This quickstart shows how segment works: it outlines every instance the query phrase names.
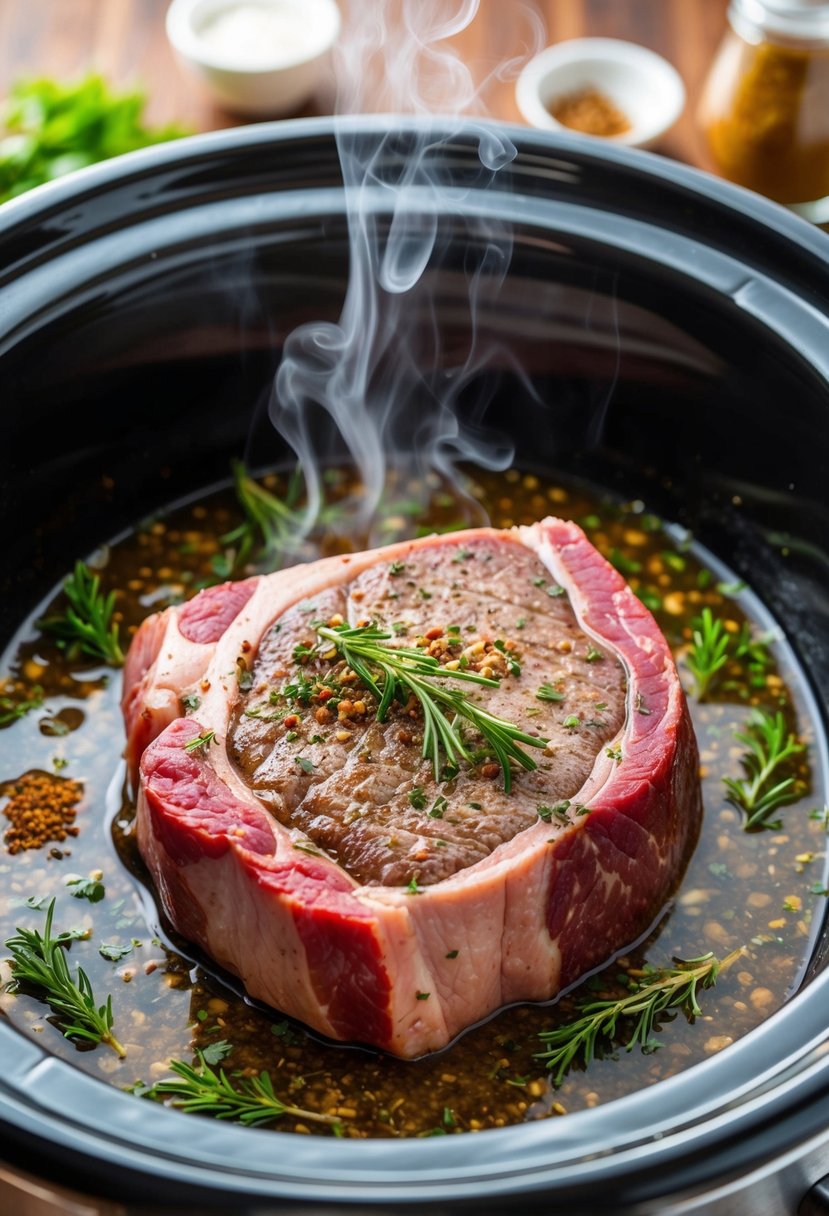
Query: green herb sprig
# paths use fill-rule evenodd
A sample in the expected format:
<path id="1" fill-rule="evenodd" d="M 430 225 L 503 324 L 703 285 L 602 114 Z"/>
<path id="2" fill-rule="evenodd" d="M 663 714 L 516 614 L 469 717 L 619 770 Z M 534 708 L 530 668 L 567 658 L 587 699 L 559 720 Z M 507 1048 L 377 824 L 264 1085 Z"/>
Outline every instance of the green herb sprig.
<path id="1" fill-rule="evenodd" d="M 647 1053 L 661 1046 L 655 1035 L 661 1018 L 679 1011 L 694 1019 L 701 1014 L 698 998 L 699 991 L 712 987 L 720 974 L 745 952 L 741 946 L 720 961 L 710 952 L 689 960 L 675 959 L 675 967 L 648 971 L 634 981 L 634 990 L 623 998 L 587 1001 L 579 1005 L 579 1017 L 559 1027 L 539 1034 L 547 1048 L 536 1057 L 545 1060 L 555 1086 L 559 1086 L 572 1063 L 578 1059 L 586 1068 L 604 1047 L 624 1046 L 628 1052 L 638 1045 Z"/>
<path id="2" fill-rule="evenodd" d="M 422 756 L 431 760 L 436 781 L 440 779 L 443 757 L 450 766 L 463 760 L 474 764 L 474 758 L 457 729 L 457 719 L 465 719 L 482 735 L 488 748 L 501 765 L 505 792 L 511 789 L 511 759 L 526 770 L 536 770 L 536 763 L 520 744 L 543 749 L 548 741 L 526 733 L 511 723 L 488 712 L 473 702 L 461 690 L 445 687 L 440 681 L 451 678 L 495 688 L 499 682 L 469 671 L 444 669 L 434 657 L 414 648 L 387 646 L 393 635 L 375 626 L 354 627 L 317 625 L 317 633 L 332 644 L 378 700 L 377 721 L 384 721 L 393 700 L 405 706 L 411 693 L 420 704 L 424 720 Z M 451 721 L 445 714 L 446 709 L 454 716 Z"/>
<path id="3" fill-rule="evenodd" d="M 242 461 L 234 461 L 232 465 L 235 492 L 245 518 L 236 528 L 221 537 L 223 545 L 235 546 L 233 568 L 239 571 L 253 558 L 272 561 L 281 557 L 290 547 L 302 530 L 302 517 L 296 508 L 300 490 L 300 478 L 297 472 L 291 477 L 284 498 L 277 497 L 252 477 Z"/>
<path id="4" fill-rule="evenodd" d="M 82 655 L 101 660 L 113 666 L 123 666 L 124 655 L 121 647 L 118 624 L 114 622 L 115 592 L 104 595 L 100 589 L 100 576 L 93 573 L 83 561 L 77 561 L 72 575 L 64 582 L 64 592 L 69 605 L 62 614 L 43 618 L 36 623 L 42 632 L 55 638 L 57 646 L 66 651 L 71 660 Z"/>
<path id="5" fill-rule="evenodd" d="M 220 1120 L 231 1120 L 250 1127 L 268 1124 L 286 1115 L 309 1121 L 339 1126 L 339 1118 L 288 1105 L 276 1096 L 269 1073 L 263 1071 L 256 1077 L 230 1079 L 223 1068 L 213 1070 L 202 1052 L 197 1050 L 195 1066 L 180 1060 L 171 1060 L 170 1067 L 177 1079 L 164 1080 L 147 1087 L 140 1084 L 132 1088 L 138 1096 L 164 1102 L 183 1111 L 207 1115 Z"/>
<path id="6" fill-rule="evenodd" d="M 16 992 L 21 985 L 29 986 L 52 1010 L 65 1037 L 108 1046 L 122 1059 L 126 1051 L 113 1033 L 112 997 L 108 996 L 105 1004 L 100 1004 L 94 994 L 88 976 L 79 965 L 73 978 L 67 959 L 66 947 L 78 934 L 68 933 L 51 936 L 55 902 L 53 898 L 47 906 L 44 931 L 17 927 L 15 936 L 5 941 L 4 946 L 11 953 L 13 977 L 8 988 Z"/>
<path id="7" fill-rule="evenodd" d="M 699 700 L 703 700 L 708 692 L 717 674 L 728 661 L 729 636 L 725 630 L 722 620 L 715 618 L 709 607 L 704 607 L 700 616 L 693 621 L 692 644 L 686 656 L 686 663 L 694 678 L 694 695 Z"/>
<path id="8" fill-rule="evenodd" d="M 0 727 L 4 727 L 24 717 L 29 713 L 42 707 L 44 703 L 44 695 L 43 690 L 38 684 L 31 688 L 29 696 L 21 699 L 16 699 L 6 695 L 0 695 Z"/>
<path id="9" fill-rule="evenodd" d="M 728 794 L 728 801 L 746 813 L 744 829 L 761 828 L 776 830 L 781 826 L 780 819 L 769 819 L 781 806 L 796 800 L 795 778 L 790 775 L 778 781 L 780 769 L 796 756 L 802 754 L 805 748 L 788 729 L 782 713 L 773 714 L 756 708 L 750 715 L 745 731 L 735 732 L 734 738 L 746 748 L 741 763 L 746 775 L 741 779 L 723 778 Z"/>
<path id="10" fill-rule="evenodd" d="M 101 76 L 91 75 L 78 82 L 66 85 L 51 79 L 21 81 L 15 84 L 0 116 L 4 137 L 0 142 L 0 203 L 69 172 L 135 149 L 180 137 L 189 133 L 176 125 L 153 129 L 144 126 L 141 120 L 145 98 L 138 92 L 119 94 L 111 91 Z"/>

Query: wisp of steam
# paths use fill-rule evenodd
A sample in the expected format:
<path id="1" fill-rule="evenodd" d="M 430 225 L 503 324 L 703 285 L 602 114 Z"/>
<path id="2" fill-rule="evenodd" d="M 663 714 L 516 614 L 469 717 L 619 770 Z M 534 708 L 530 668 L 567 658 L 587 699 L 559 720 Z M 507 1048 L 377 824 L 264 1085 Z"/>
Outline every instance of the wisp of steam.
<path id="1" fill-rule="evenodd" d="M 510 441 L 486 430 L 482 418 L 489 400 L 481 371 L 496 355 L 494 339 L 483 337 L 476 319 L 480 302 L 496 296 L 511 261 L 512 235 L 508 225 L 469 212 L 464 206 L 471 186 L 477 191 L 508 170 L 517 150 L 504 132 L 482 121 L 481 87 L 450 41 L 473 21 L 480 0 L 351 0 L 335 62 L 338 93 L 335 130 L 344 181 L 349 255 L 347 290 L 339 320 L 304 323 L 287 337 L 269 408 L 272 423 L 296 454 L 307 488 L 306 522 L 316 521 L 323 498 L 322 470 L 333 460 L 351 462 L 363 491 L 347 505 L 355 531 L 371 534 L 390 474 L 428 484 L 428 475 L 459 488 L 456 466 L 463 461 L 494 471 L 509 467 L 514 452 Z M 451 349 L 435 306 L 435 279 L 441 273 L 452 276 L 453 307 L 468 313 L 453 329 Z M 466 167 L 463 185 L 454 179 L 444 149 L 461 133 L 478 148 L 473 181 Z M 499 71 L 514 72 L 543 40 L 543 30 L 531 9 L 512 8 L 524 20 L 525 42 L 521 58 L 501 65 Z M 368 95 L 385 116 L 369 124 L 353 117 L 366 112 Z M 478 503 L 467 498 L 468 522 L 486 522 Z M 463 350 L 457 348 L 457 332 L 465 334 Z M 398 115 L 417 117 L 401 125 Z"/>

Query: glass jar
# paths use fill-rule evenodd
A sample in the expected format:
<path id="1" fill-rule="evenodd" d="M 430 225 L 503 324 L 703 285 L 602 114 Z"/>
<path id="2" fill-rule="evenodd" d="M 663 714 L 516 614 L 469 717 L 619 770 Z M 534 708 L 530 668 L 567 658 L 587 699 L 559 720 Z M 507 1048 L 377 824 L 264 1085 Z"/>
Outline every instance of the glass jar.
<path id="1" fill-rule="evenodd" d="M 829 221 L 829 3 L 815 0 L 731 0 L 728 12 L 729 27 L 713 64 L 702 95 L 698 116 L 717 170 L 725 177 L 787 205 L 817 223 Z"/>

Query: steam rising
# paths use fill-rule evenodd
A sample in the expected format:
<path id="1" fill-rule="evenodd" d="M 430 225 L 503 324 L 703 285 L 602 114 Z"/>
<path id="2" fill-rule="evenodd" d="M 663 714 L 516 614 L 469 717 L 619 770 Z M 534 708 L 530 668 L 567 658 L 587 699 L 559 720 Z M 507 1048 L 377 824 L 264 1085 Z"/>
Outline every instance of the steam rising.
<path id="1" fill-rule="evenodd" d="M 362 531 L 374 520 L 392 469 L 405 476 L 435 474 L 446 484 L 458 483 L 456 464 L 462 460 L 496 471 L 510 466 L 513 445 L 483 428 L 482 420 L 488 401 L 479 374 L 497 352 L 491 339 L 483 340 L 476 319 L 480 304 L 496 295 L 508 270 L 513 243 L 509 226 L 477 215 L 466 206 L 471 188 L 478 191 L 508 169 L 517 151 L 505 134 L 481 122 L 481 88 L 448 40 L 468 26 L 477 13 L 479 0 L 352 0 L 336 61 L 338 115 L 365 113 L 370 95 L 390 117 L 372 131 L 358 120 L 334 119 L 345 189 L 349 258 L 348 287 L 338 322 L 311 322 L 298 327 L 286 340 L 269 410 L 273 424 L 296 453 L 306 480 L 309 522 L 316 519 L 322 499 L 321 469 L 331 461 L 351 460 L 364 487 L 362 498 L 352 504 L 355 526 Z M 473 139 L 478 153 L 478 170 L 459 179 L 438 152 L 461 134 L 466 145 Z M 519 7 L 531 36 L 520 61 L 505 63 L 499 72 L 512 73 L 543 39 L 537 16 Z M 435 286 L 438 276 L 455 315 L 437 315 Z M 401 130 L 393 115 L 416 115 L 420 121 Z M 482 519 L 479 506 L 468 501 L 469 522 Z"/>

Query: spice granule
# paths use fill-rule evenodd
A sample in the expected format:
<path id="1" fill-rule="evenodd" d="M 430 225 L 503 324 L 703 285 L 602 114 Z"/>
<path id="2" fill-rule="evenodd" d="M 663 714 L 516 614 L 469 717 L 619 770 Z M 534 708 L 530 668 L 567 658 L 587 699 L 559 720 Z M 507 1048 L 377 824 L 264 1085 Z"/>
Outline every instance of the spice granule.
<path id="1" fill-rule="evenodd" d="M 4 834 L 4 843 L 8 852 L 14 854 L 26 849 L 38 848 L 51 841 L 62 841 L 71 836 L 77 836 L 79 828 L 75 825 L 76 808 L 83 795 L 83 788 L 80 782 L 33 769 L 16 780 L 7 782 L 0 786 L 0 794 L 8 796 L 9 801 L 3 809 L 11 825 Z"/>

